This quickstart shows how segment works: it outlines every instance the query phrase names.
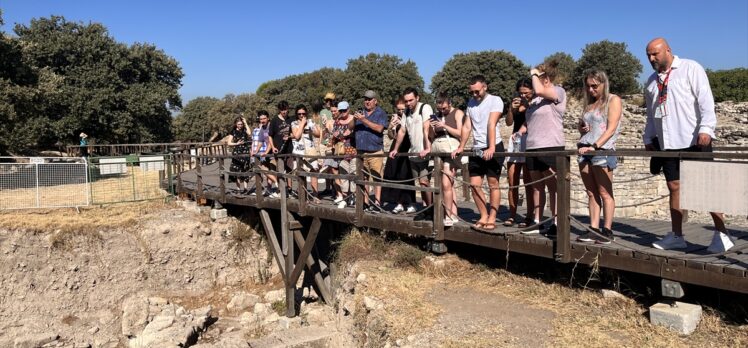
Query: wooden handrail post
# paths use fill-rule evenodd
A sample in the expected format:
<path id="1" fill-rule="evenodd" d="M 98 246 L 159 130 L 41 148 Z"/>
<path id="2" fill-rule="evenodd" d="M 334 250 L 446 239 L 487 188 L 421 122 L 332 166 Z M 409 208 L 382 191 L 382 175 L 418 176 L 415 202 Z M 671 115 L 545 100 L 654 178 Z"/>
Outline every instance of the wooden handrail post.
<path id="1" fill-rule="evenodd" d="M 225 159 L 223 158 L 219 158 L 218 174 L 219 180 L 219 190 L 222 202 L 225 203 L 226 201 L 226 186 L 225 163 Z"/>
<path id="2" fill-rule="evenodd" d="M 434 185 L 438 190 L 433 193 L 433 207 L 434 211 L 433 218 L 433 229 L 432 238 L 437 242 L 443 242 L 444 238 L 444 217 L 442 187 L 442 158 L 438 156 L 433 156 L 434 166 L 433 175 L 434 181 Z"/>
<path id="3" fill-rule="evenodd" d="M 203 189 L 202 170 L 202 166 L 200 165 L 199 158 L 196 162 L 197 185 L 195 192 L 195 195 L 196 201 L 200 201 L 197 199 L 203 195 Z"/>
<path id="4" fill-rule="evenodd" d="M 570 181 L 571 177 L 570 172 L 569 155 L 556 156 L 556 175 L 557 191 L 556 202 L 557 224 L 557 235 L 555 255 L 555 259 L 559 262 L 567 263 L 571 261 L 570 212 Z"/>
<path id="5" fill-rule="evenodd" d="M 286 177 L 282 175 L 285 171 L 285 157 L 277 157 L 277 167 L 276 165 L 278 186 L 280 193 L 281 222 L 282 230 L 281 234 L 282 240 L 281 245 L 284 256 L 288 254 L 289 246 L 289 241 L 285 232 L 288 230 L 288 217 L 287 200 Z"/>
<path id="6" fill-rule="evenodd" d="M 262 173 L 258 171 L 260 170 L 261 157 L 254 157 L 255 161 L 255 165 L 253 166 L 252 170 L 254 174 L 255 182 L 255 198 L 258 206 L 262 206 L 261 204 L 264 198 L 264 189 L 262 177 Z"/>
<path id="7" fill-rule="evenodd" d="M 183 192 L 182 173 L 182 165 L 181 165 L 183 161 L 182 155 L 183 154 L 179 153 L 174 155 L 177 157 L 176 169 L 177 173 L 177 193 L 180 194 Z"/>
<path id="8" fill-rule="evenodd" d="M 461 172 L 463 184 L 463 197 L 465 201 L 465 202 L 469 202 L 471 199 L 471 190 L 472 190 L 469 183 L 470 183 L 470 177 L 468 168 L 468 164 L 463 164 L 460 161 L 461 165 Z"/>
<path id="9" fill-rule="evenodd" d="M 298 180 L 297 185 L 297 190 L 299 206 L 299 216 L 306 216 L 307 212 L 307 203 L 308 201 L 306 192 L 306 176 L 303 175 L 303 164 L 304 162 L 303 157 L 299 156 L 294 158 L 296 164 L 297 176 Z"/>
<path id="10" fill-rule="evenodd" d="M 355 218 L 357 227 L 363 225 L 364 206 L 364 193 L 368 196 L 368 192 L 366 192 L 366 186 L 362 179 L 364 179 L 363 172 L 363 157 L 359 157 L 358 154 L 354 159 L 356 167 L 355 172 L 356 176 L 355 187 Z"/>

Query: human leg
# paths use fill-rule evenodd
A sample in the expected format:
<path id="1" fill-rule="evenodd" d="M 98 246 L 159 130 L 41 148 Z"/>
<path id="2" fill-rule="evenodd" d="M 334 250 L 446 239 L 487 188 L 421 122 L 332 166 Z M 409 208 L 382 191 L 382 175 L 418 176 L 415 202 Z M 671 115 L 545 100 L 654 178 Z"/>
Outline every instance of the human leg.
<path id="1" fill-rule="evenodd" d="M 519 188 L 513 186 L 518 186 L 520 179 L 521 163 L 513 162 L 509 162 L 507 170 L 508 182 L 510 187 L 508 190 L 508 196 L 509 216 L 513 221 L 516 217 L 518 202 L 519 198 L 518 196 L 519 192 Z"/>
<path id="2" fill-rule="evenodd" d="M 598 190 L 598 186 L 595 179 L 595 176 L 592 172 L 592 165 L 586 161 L 585 162 L 579 163 L 580 173 L 588 198 L 588 212 L 590 220 L 590 226 L 593 228 L 599 228 L 601 206 L 600 205 L 600 194 Z"/>
<path id="3" fill-rule="evenodd" d="M 605 167 L 599 166 L 592 166 L 592 173 L 594 176 L 598 192 L 603 205 L 604 227 L 611 230 L 613 221 L 615 209 L 615 201 L 612 188 L 613 171 L 605 165 Z"/>

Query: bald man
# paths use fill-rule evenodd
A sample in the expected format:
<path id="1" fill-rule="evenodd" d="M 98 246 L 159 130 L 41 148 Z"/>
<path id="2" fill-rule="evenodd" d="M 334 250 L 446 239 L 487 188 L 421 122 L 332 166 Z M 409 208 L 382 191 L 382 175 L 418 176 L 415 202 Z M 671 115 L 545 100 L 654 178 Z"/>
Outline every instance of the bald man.
<path id="1" fill-rule="evenodd" d="M 649 78 L 646 84 L 645 96 L 647 115 L 647 120 L 643 140 L 648 151 L 712 152 L 711 142 L 715 136 L 716 120 L 714 101 L 707 76 L 702 66 L 692 60 L 682 59 L 672 54 L 671 49 L 666 40 L 662 38 L 656 38 L 647 44 L 646 51 L 649 62 L 655 71 Z M 683 212 L 680 208 L 680 158 L 662 158 L 662 166 L 670 196 L 670 207 L 672 231 L 661 240 L 653 243 L 653 247 L 664 250 L 687 248 L 682 232 Z M 715 229 L 711 244 L 707 250 L 711 253 L 721 253 L 731 248 L 734 244 L 726 231 L 723 214 L 712 212 Z"/>

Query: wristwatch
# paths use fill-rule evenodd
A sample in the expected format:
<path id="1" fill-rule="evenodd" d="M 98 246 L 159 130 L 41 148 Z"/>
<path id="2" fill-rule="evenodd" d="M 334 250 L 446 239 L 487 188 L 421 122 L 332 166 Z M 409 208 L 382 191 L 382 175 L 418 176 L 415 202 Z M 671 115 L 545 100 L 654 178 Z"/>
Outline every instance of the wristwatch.
<path id="1" fill-rule="evenodd" d="M 595 151 L 601 150 L 600 149 L 600 147 L 596 144 L 598 143 L 594 143 L 590 146 L 592 146 Z"/>

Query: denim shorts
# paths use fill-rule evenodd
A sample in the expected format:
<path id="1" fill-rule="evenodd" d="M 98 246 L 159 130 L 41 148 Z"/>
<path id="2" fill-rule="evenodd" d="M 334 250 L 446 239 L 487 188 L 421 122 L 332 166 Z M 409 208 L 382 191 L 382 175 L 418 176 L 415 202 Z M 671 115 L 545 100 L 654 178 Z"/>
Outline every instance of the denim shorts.
<path id="1" fill-rule="evenodd" d="M 594 155 L 579 155 L 578 158 L 578 163 L 581 164 L 585 162 L 590 163 L 594 166 L 607 167 L 612 170 L 617 168 L 617 156 Z"/>

